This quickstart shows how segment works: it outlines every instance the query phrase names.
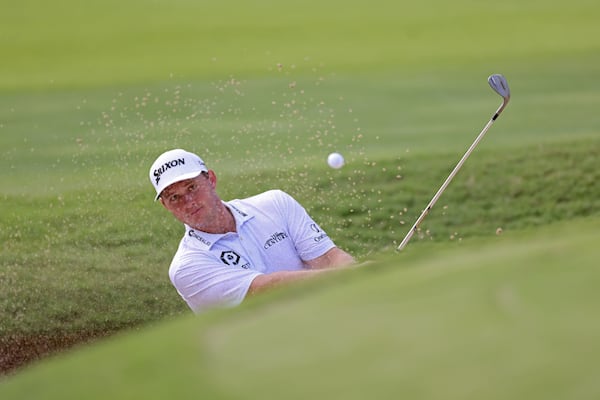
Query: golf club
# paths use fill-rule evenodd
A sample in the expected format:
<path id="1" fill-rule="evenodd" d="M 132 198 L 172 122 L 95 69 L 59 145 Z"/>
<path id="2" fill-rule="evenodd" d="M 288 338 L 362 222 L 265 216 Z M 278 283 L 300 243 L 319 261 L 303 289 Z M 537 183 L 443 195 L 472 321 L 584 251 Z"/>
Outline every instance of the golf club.
<path id="1" fill-rule="evenodd" d="M 504 76 L 500 74 L 495 74 L 488 77 L 488 82 L 492 89 L 503 98 L 503 102 L 468 149 L 455 167 L 426 207 L 402 241 L 396 250 L 400 251 L 403 250 L 422 222 L 461 167 L 488 130 L 507 105 L 510 99 L 510 90 L 507 82 Z"/>

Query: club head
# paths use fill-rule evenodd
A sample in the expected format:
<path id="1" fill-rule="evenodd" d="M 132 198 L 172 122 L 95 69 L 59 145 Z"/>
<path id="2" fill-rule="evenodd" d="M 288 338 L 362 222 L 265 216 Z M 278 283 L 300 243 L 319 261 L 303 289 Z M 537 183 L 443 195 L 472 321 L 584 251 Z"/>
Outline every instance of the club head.
<path id="1" fill-rule="evenodd" d="M 506 79 L 503 75 L 499 74 L 494 74 L 489 76 L 488 80 L 489 84 L 493 90 L 503 97 L 506 103 L 510 98 L 510 90 Z"/>

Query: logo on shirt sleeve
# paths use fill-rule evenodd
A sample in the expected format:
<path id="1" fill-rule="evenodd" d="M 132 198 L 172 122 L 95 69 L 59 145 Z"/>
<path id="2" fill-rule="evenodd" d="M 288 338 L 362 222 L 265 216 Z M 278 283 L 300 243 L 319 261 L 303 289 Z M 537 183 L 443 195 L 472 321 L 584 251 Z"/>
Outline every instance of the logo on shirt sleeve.
<path id="1" fill-rule="evenodd" d="M 328 236 L 318 225 L 313 223 L 313 224 L 310 225 L 311 230 L 313 230 L 316 234 L 317 232 L 317 236 L 313 237 L 313 240 L 318 243 L 319 242 L 324 239 L 328 237 Z"/>

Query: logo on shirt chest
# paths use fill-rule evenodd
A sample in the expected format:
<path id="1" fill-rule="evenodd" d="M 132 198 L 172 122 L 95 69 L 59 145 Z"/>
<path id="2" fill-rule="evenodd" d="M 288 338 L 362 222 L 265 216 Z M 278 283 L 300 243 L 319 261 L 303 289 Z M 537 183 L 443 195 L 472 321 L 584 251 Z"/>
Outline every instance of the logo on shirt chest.
<path id="1" fill-rule="evenodd" d="M 266 241 L 264 245 L 264 249 L 267 249 L 280 242 L 288 238 L 287 234 L 283 232 L 277 232 L 273 234 L 266 240 Z"/>
<path id="2" fill-rule="evenodd" d="M 240 263 L 241 258 L 239 254 L 234 251 L 230 250 L 226 251 L 222 251 L 220 258 L 223 263 L 229 266 L 239 266 L 242 268 L 247 269 L 251 266 L 249 263 L 242 264 L 244 265 L 239 265 Z"/>

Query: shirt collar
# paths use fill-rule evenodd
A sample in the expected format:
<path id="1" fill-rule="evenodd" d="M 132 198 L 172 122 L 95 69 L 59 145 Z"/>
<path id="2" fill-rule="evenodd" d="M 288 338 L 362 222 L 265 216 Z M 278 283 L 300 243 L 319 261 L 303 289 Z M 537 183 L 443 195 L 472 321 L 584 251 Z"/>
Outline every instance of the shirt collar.
<path id="1" fill-rule="evenodd" d="M 187 225 L 185 225 L 186 231 L 186 236 L 194 239 L 197 244 L 205 250 L 209 250 L 214 244 L 222 238 L 232 233 L 231 232 L 220 234 L 209 233 L 194 229 Z M 233 204 L 223 201 L 223 203 L 231 212 L 236 222 L 236 227 L 239 232 L 240 227 L 247 221 L 253 218 L 254 216 L 249 214 L 238 206 L 240 205 L 234 206 Z"/>

